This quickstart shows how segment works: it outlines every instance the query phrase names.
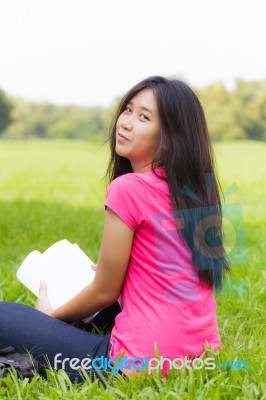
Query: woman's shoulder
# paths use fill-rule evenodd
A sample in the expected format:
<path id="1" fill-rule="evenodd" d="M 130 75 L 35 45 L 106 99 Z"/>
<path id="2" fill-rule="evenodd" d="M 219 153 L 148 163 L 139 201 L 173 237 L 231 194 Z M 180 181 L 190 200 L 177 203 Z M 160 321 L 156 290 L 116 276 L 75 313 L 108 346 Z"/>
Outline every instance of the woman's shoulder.
<path id="1" fill-rule="evenodd" d="M 127 173 L 116 178 L 111 182 L 116 182 L 116 184 L 124 184 L 128 183 L 128 184 L 136 182 L 151 182 L 162 181 L 165 176 L 166 176 L 165 172 L 163 168 L 158 167 L 153 170 L 145 172 L 138 173 L 134 172 Z"/>
<path id="2" fill-rule="evenodd" d="M 131 192 L 137 190 L 139 191 L 142 186 L 142 181 L 140 177 L 137 175 L 141 175 L 133 172 L 132 173 L 128 173 L 120 176 L 116 178 L 109 184 L 108 191 L 113 190 L 125 190 Z"/>
<path id="3" fill-rule="evenodd" d="M 108 188 L 108 192 L 117 191 L 121 192 L 122 191 L 129 194 L 129 196 L 143 196 L 147 194 L 151 189 L 156 190 L 167 190 L 167 185 L 166 181 L 161 178 L 165 177 L 165 172 L 161 168 L 157 168 L 153 171 L 151 171 L 140 173 L 131 172 L 120 176 L 114 179 L 110 184 Z"/>
<path id="4" fill-rule="evenodd" d="M 128 173 L 118 177 L 111 182 L 108 188 L 104 205 L 110 208 L 134 231 L 147 217 L 148 209 L 147 194 L 143 183 L 135 173 Z"/>

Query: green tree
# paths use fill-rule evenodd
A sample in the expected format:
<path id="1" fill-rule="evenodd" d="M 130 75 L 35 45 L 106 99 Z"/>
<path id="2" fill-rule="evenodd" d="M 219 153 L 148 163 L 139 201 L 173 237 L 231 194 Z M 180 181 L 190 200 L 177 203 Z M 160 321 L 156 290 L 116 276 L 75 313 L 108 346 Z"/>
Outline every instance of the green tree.
<path id="1" fill-rule="evenodd" d="M 233 139 L 242 139 L 246 137 L 246 133 L 243 127 L 239 122 L 237 113 L 241 107 L 241 103 L 239 99 L 235 98 L 234 93 L 227 90 L 222 82 L 216 82 L 200 90 L 195 89 L 203 105 L 210 134 L 214 140 Z"/>
<path id="2" fill-rule="evenodd" d="M 107 138 L 111 122 L 114 117 L 120 98 L 115 99 L 111 107 L 104 109 L 99 107 L 57 106 L 53 104 L 44 102 L 40 103 L 30 103 L 18 98 L 7 99 L 3 92 L 0 93 L 0 130 L 5 128 L 5 136 L 11 138 L 28 138 L 32 137 L 47 138 L 54 138 L 83 139 L 88 140 L 98 137 L 102 139 Z M 205 112 L 209 130 L 213 140 L 249 139 L 258 140 L 266 140 L 266 81 L 260 81 L 248 82 L 237 78 L 234 90 L 228 91 L 223 82 L 217 82 L 200 89 L 194 88 L 202 103 Z M 10 113 L 12 108 L 11 104 L 15 105 L 12 111 L 12 122 Z M 10 114 L 4 112 L 7 108 Z"/>
<path id="3" fill-rule="evenodd" d="M 0 134 L 4 132 L 12 120 L 11 114 L 13 107 L 13 106 L 10 100 L 9 100 L 4 92 L 5 91 L 0 90 Z"/>
<path id="4" fill-rule="evenodd" d="M 245 131 L 246 135 L 249 139 L 258 140 L 266 140 L 266 81 L 251 81 L 247 82 L 243 80 L 238 78 L 236 81 L 235 97 L 240 105 L 237 110 L 238 123 L 240 124 Z"/>

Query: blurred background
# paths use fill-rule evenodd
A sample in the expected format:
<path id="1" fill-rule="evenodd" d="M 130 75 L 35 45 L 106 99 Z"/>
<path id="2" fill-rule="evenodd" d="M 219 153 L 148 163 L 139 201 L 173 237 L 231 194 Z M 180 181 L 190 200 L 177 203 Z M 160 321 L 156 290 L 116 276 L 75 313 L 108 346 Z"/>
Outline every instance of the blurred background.
<path id="1" fill-rule="evenodd" d="M 140 80 L 152 75 L 160 75 L 179 78 L 187 82 L 197 93 L 204 106 L 211 136 L 214 141 L 233 140 L 247 140 L 266 141 L 266 59 L 264 50 L 266 33 L 266 4 L 264 0 L 135 0 L 131 2 L 120 0 L 37 0 L 11 0 L 0 2 L 0 139 L 27 139 L 31 138 L 52 139 L 81 139 L 90 140 L 107 137 L 110 123 L 115 107 L 121 95 Z"/>

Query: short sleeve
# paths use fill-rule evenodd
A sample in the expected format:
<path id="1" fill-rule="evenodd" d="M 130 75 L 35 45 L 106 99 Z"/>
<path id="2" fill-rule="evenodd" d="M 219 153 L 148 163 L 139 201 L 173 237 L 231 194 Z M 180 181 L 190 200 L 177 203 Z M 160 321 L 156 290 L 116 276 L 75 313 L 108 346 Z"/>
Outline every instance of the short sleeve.
<path id="1" fill-rule="evenodd" d="M 129 228 L 134 231 L 147 219 L 147 198 L 143 182 L 132 173 L 130 173 L 119 177 L 112 181 L 108 188 L 106 198 L 104 205 L 109 208 L 118 215 Z"/>

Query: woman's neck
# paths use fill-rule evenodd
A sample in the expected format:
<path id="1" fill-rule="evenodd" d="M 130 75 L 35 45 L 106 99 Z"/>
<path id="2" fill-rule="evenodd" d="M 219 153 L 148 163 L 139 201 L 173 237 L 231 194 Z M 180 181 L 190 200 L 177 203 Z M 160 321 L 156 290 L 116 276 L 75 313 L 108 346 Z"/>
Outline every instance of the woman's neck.
<path id="1" fill-rule="evenodd" d="M 142 173 L 151 171 L 156 168 L 161 167 L 160 163 L 159 162 L 155 163 L 143 164 L 131 162 L 132 169 L 134 173 Z"/>

